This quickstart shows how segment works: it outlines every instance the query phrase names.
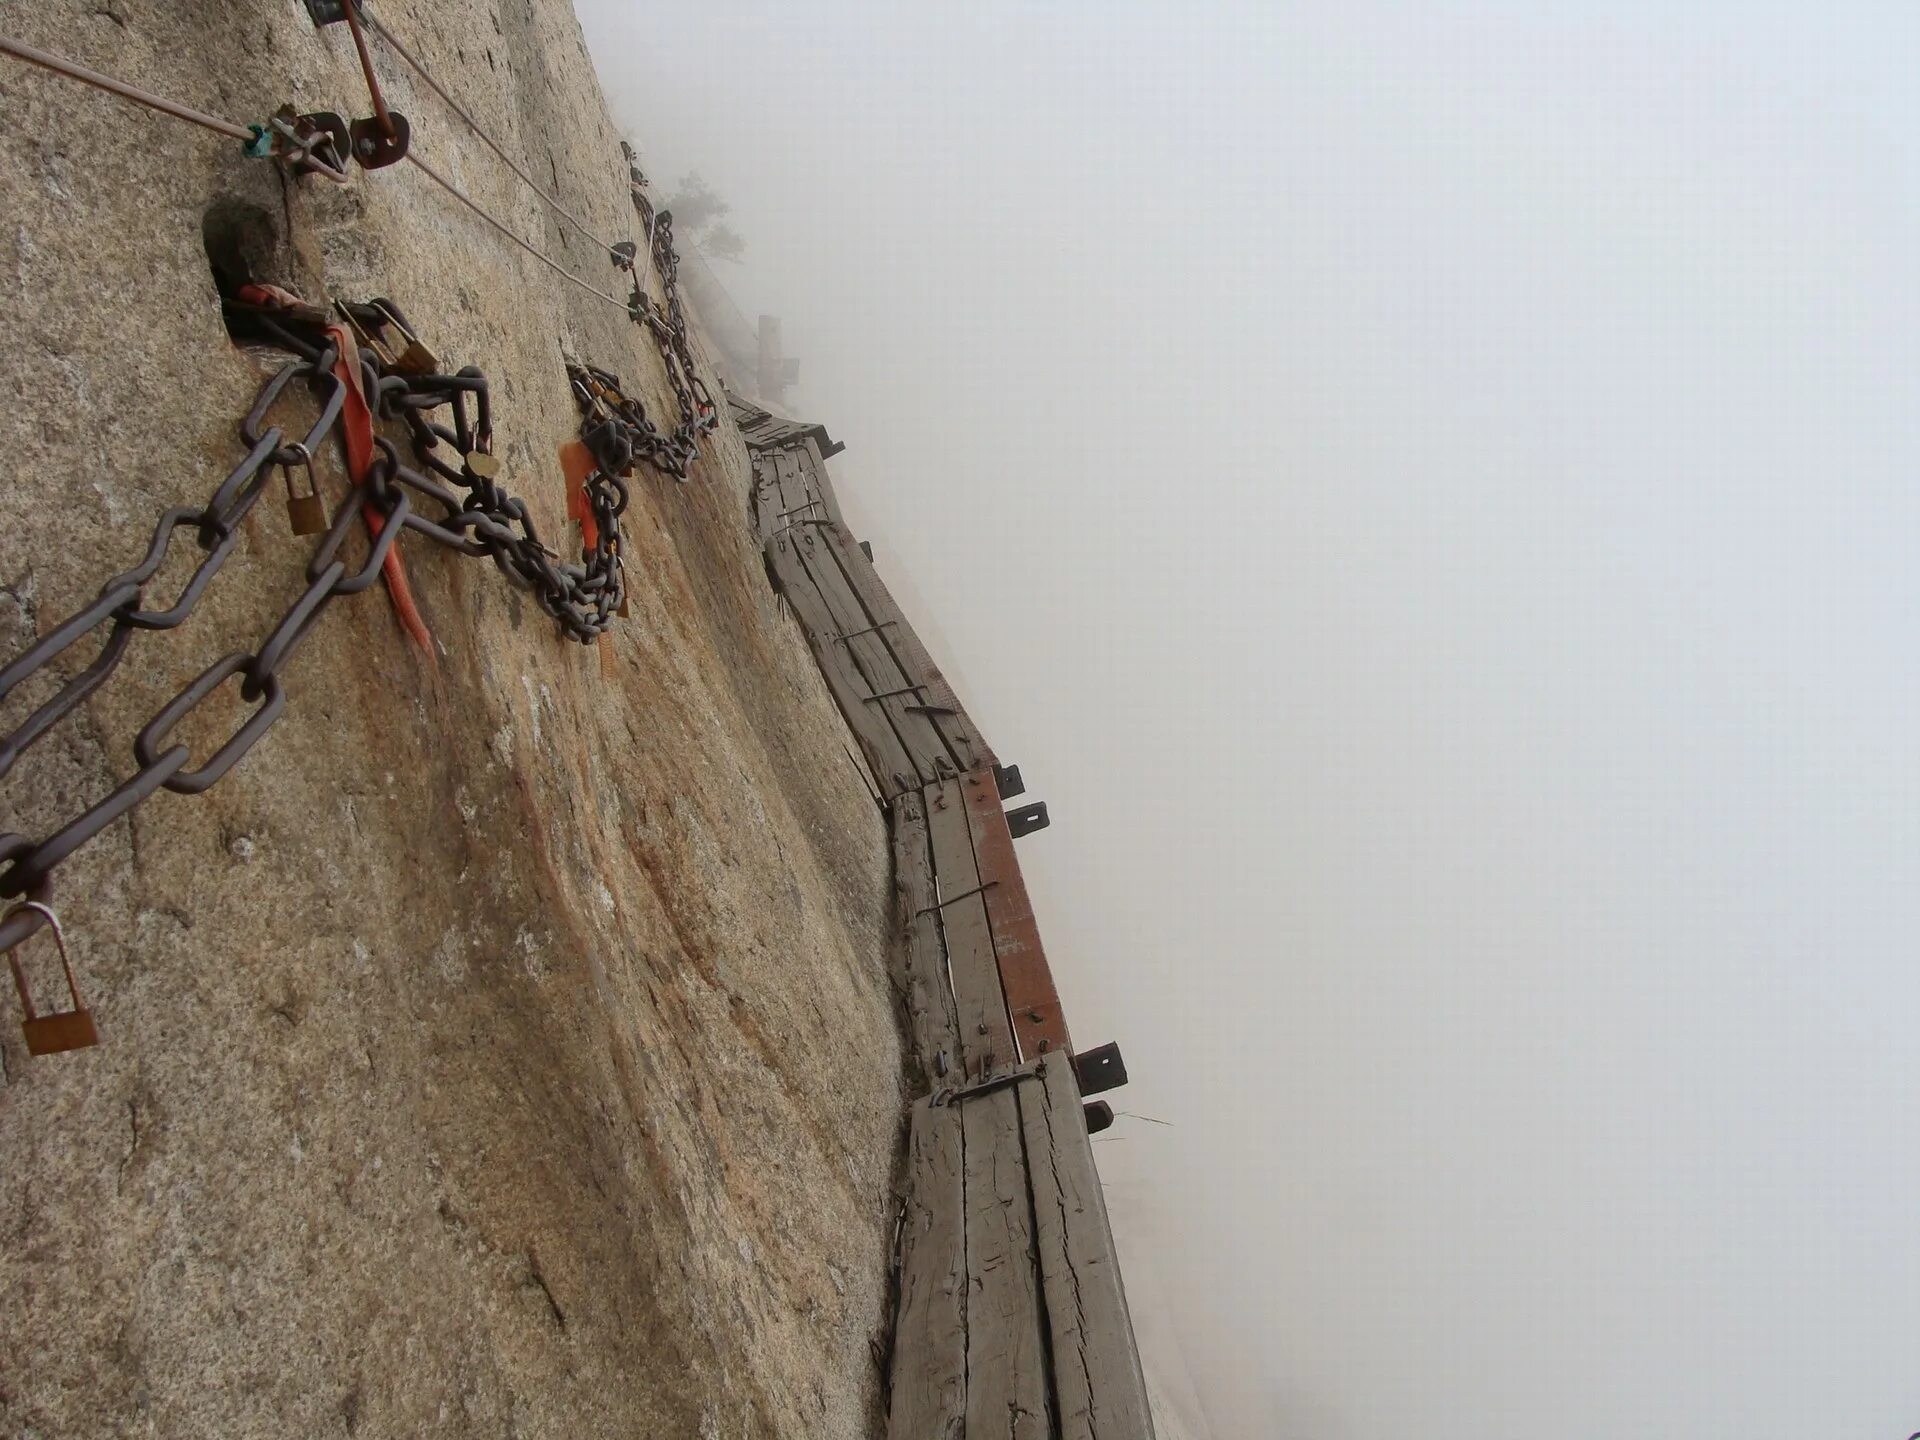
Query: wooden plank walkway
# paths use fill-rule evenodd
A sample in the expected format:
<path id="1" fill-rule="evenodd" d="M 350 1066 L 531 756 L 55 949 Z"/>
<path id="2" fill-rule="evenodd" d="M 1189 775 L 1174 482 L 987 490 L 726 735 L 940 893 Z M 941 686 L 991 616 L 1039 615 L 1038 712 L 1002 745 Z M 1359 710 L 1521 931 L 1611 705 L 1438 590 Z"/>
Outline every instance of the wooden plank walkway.
<path id="1" fill-rule="evenodd" d="M 772 580 L 791 608 L 876 783 L 892 830 L 896 896 L 901 915 L 900 978 L 916 1065 L 930 1092 L 911 1107 L 890 1385 L 889 1440 L 1152 1440 L 1152 1423 L 1114 1245 L 1091 1148 L 1071 1040 L 995 781 L 998 762 L 846 524 L 823 460 L 838 449 L 821 428 L 727 397 L 754 456 L 753 517 Z"/>
<path id="2" fill-rule="evenodd" d="M 1066 1055 L 1039 1058 L 967 1089 L 938 1091 L 914 1104 L 909 1123 L 909 1185 L 899 1254 L 900 1300 L 894 1338 L 889 1433 L 891 1437 L 1032 1437 L 1037 1440 L 1115 1440 L 1152 1435 L 1146 1391 L 1098 1178 L 1085 1137 L 1080 1094 Z"/>

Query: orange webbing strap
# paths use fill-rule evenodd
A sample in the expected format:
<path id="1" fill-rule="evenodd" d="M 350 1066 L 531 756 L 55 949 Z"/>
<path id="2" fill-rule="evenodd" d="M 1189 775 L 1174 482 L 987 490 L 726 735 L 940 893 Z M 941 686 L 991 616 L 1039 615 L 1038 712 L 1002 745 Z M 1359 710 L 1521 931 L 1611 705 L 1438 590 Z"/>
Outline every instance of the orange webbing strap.
<path id="1" fill-rule="evenodd" d="M 348 388 L 341 416 L 350 476 L 355 486 L 363 484 L 374 459 L 373 416 L 364 392 L 355 336 L 343 325 L 331 324 L 326 329 L 338 352 L 333 372 Z M 398 545 L 389 549 L 383 565 L 383 578 L 394 610 L 401 625 L 426 654 L 430 662 L 437 662 L 432 636 L 415 603 Z M 298 297 L 279 287 L 260 285 L 243 286 L 239 298 L 253 304 L 305 305 Z M 377 538 L 386 522 L 370 500 L 363 503 L 363 518 L 371 538 Z"/>
<path id="2" fill-rule="evenodd" d="M 560 448 L 560 458 L 567 485 L 567 517 L 580 523 L 584 550 L 591 553 L 598 545 L 598 526 L 586 488 L 588 482 L 598 470 L 597 462 L 586 445 L 577 439 L 566 442 Z"/>

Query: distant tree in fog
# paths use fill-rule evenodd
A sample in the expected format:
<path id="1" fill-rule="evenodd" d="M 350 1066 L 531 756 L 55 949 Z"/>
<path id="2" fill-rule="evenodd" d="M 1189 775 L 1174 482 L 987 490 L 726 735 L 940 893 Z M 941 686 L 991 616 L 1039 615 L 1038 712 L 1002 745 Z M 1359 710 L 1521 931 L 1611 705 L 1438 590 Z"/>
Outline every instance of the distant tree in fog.
<path id="1" fill-rule="evenodd" d="M 743 258 L 745 239 L 724 220 L 731 210 L 730 202 L 715 192 L 697 171 L 683 176 L 665 206 L 673 215 L 675 231 L 710 258 L 738 262 Z"/>
<path id="2" fill-rule="evenodd" d="M 738 262 L 742 260 L 745 247 L 744 237 L 723 222 L 714 222 L 696 242 L 705 254 L 714 259 Z"/>

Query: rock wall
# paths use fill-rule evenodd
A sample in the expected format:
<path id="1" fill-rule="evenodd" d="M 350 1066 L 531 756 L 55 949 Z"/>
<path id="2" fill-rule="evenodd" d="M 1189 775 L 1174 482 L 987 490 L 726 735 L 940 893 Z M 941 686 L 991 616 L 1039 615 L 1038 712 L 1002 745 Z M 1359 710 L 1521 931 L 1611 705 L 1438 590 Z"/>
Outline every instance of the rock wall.
<path id="1" fill-rule="evenodd" d="M 747 522 L 749 471 L 737 436 L 724 427 L 685 486 L 642 469 L 626 523 L 632 613 L 600 647 L 574 645 L 485 562 L 402 541 L 436 657 L 410 645 L 380 589 L 337 603 L 290 667 L 287 714 L 235 772 L 202 797 L 160 794 L 61 868 L 55 898 L 104 1040 L 96 1050 L 28 1060 L 9 993 L 0 1012 L 0 1432 L 10 1436 L 850 1436 L 871 1433 L 902 1088 L 886 950 L 890 927 L 887 840 L 806 646 L 770 591 Z M 659 414 L 673 414 L 657 350 L 623 314 L 538 266 L 405 164 L 332 185 L 289 181 L 226 141 L 0 57 L 0 656 L 12 656 L 138 556 L 165 506 L 203 502 L 239 455 L 235 426 L 270 362 L 225 333 L 203 236 L 243 237 L 261 274 L 311 298 L 392 296 L 447 365 L 479 364 L 491 377 L 502 475 L 563 554 L 575 549 L 556 452 L 577 426 L 563 365 L 573 358 L 612 369 Z M 368 101 L 344 27 L 315 31 L 298 0 L 53 0 L 0 13 L 6 32 L 232 119 L 260 121 L 281 104 L 365 115 Z M 618 143 L 566 0 L 382 0 L 378 14 L 459 98 L 602 236 L 635 235 Z M 308 551 L 271 492 L 189 625 L 139 638 L 117 677 L 0 783 L 0 827 L 41 837 L 132 770 L 131 739 L 153 711 L 214 656 L 258 641 L 299 588 Z M 423 156 L 543 250 L 611 290 L 620 280 L 604 256 L 568 232 L 376 41 L 375 58 Z M 230 690 L 192 738 L 199 756 L 246 712 Z M 16 725 L 44 689 L 7 698 L 0 725 Z M 170 561 L 152 593 L 170 595 L 186 570 Z M 42 984 L 50 950 L 28 946 Z"/>

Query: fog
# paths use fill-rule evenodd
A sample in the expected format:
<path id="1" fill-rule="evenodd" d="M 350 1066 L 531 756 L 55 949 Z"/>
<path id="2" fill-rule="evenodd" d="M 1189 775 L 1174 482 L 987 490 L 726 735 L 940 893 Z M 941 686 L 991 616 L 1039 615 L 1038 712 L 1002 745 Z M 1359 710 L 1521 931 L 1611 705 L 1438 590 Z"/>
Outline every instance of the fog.
<path id="1" fill-rule="evenodd" d="M 748 313 L 777 313 L 802 371 L 790 405 L 849 444 L 833 468 L 882 567 L 933 629 L 980 724 L 1054 815 L 1020 850 L 1077 1042 L 1121 1041 L 1132 1073 L 1119 1121 L 1098 1146 L 1149 1369 L 1172 1396 L 1162 1435 L 1353 1440 L 1903 1437 L 1920 1428 L 1920 977 L 1919 567 L 1920 375 L 1920 9 L 1757 4 L 668 6 L 576 0 L 608 96 L 662 187 L 695 170 L 731 201 L 745 262 L 713 267 Z"/>

